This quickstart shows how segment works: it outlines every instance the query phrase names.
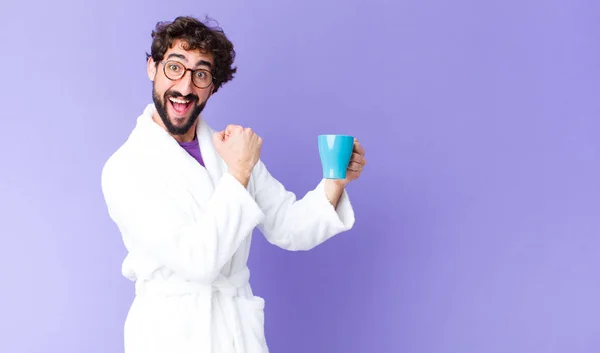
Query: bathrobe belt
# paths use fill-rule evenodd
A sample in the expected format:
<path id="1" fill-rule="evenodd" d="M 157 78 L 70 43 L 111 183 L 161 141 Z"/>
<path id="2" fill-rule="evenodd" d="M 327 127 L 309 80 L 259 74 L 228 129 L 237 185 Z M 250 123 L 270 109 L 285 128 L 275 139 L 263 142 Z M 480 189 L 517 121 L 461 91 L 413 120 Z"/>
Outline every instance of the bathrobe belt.
<path id="1" fill-rule="evenodd" d="M 236 296 L 239 288 L 243 288 L 249 281 L 250 273 L 248 267 L 244 268 L 228 277 L 221 275 L 218 276 L 211 286 L 196 282 L 171 279 L 165 279 L 139 280 L 135 282 L 136 295 L 169 296 L 174 296 L 188 294 L 209 294 L 212 292 L 219 292 L 225 296 L 230 297 Z"/>

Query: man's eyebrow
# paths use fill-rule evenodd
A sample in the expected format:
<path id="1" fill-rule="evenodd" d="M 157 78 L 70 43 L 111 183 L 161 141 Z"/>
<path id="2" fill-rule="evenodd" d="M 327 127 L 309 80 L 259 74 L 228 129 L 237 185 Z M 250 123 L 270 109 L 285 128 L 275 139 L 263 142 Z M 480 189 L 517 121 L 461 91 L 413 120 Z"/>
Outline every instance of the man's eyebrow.
<path id="1" fill-rule="evenodd" d="M 212 64 L 209 62 L 205 60 L 201 60 L 203 59 L 199 60 L 196 64 L 196 66 L 202 66 L 202 65 L 206 66 L 210 68 L 212 68 Z"/>
<path id="2" fill-rule="evenodd" d="M 184 55 L 176 53 L 172 53 L 168 55 L 167 59 L 171 58 L 172 57 L 176 57 L 181 59 L 185 61 L 187 61 L 187 59 Z"/>
<path id="3" fill-rule="evenodd" d="M 212 68 L 212 64 L 209 61 L 201 59 L 198 62 L 197 60 L 196 66 L 207 66 L 208 68 Z M 186 62 L 188 61 L 186 57 L 184 55 L 177 53 L 172 53 L 168 55 L 167 59 L 174 57 L 181 59 Z"/>

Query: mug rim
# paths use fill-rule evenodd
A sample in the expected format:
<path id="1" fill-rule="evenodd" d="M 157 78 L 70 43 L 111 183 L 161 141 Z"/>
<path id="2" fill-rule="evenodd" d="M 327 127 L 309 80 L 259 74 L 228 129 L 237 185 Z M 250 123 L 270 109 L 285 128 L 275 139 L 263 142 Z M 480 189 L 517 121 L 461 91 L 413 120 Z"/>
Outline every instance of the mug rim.
<path id="1" fill-rule="evenodd" d="M 345 134 L 320 134 L 317 136 L 322 137 L 327 137 L 331 136 L 340 137 L 345 137 L 354 138 L 354 136 Z"/>

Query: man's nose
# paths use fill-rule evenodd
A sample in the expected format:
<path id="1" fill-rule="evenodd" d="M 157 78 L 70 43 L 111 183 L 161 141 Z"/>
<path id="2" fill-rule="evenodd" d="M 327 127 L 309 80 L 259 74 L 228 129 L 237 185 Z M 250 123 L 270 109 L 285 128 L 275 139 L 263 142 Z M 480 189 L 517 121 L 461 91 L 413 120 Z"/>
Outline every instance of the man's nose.
<path id="1" fill-rule="evenodd" d="M 188 94 L 192 93 L 193 87 L 192 77 L 192 73 L 188 71 L 186 71 L 183 76 L 178 80 L 177 80 L 175 85 L 174 88 L 178 91 L 184 96 L 188 95 Z"/>

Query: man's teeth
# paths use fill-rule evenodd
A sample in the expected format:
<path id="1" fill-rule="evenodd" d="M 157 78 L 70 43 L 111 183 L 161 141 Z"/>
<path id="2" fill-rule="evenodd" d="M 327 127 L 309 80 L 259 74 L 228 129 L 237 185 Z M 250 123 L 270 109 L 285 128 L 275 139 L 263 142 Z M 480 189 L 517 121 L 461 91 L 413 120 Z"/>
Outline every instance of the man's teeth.
<path id="1" fill-rule="evenodd" d="M 185 104 L 189 103 L 189 101 L 181 99 L 171 98 L 170 96 L 169 100 L 175 103 L 178 103 Z"/>

